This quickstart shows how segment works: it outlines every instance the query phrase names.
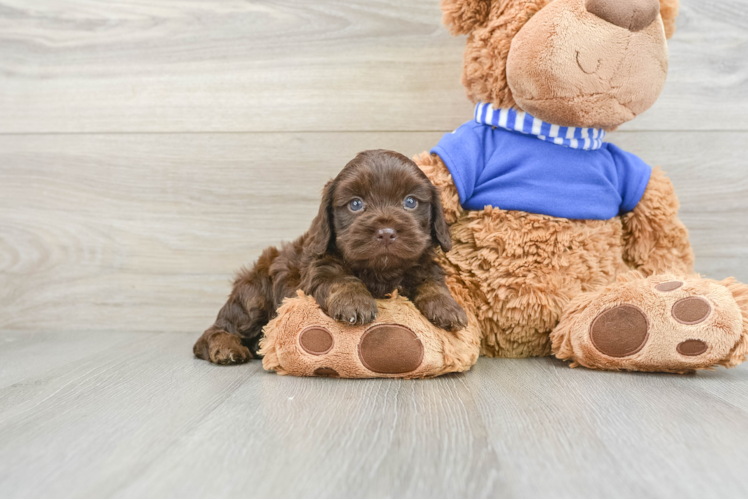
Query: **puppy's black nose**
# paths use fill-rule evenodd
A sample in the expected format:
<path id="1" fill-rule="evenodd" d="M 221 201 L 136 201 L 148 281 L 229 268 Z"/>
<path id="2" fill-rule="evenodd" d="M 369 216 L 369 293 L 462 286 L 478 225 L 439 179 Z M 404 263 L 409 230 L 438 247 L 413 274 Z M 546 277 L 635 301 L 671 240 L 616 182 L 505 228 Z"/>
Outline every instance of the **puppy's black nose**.
<path id="1" fill-rule="evenodd" d="M 377 237 L 378 241 L 385 244 L 389 244 L 395 241 L 397 237 L 397 233 L 394 229 L 390 228 L 382 228 L 384 229 L 379 229 L 377 233 Z"/>

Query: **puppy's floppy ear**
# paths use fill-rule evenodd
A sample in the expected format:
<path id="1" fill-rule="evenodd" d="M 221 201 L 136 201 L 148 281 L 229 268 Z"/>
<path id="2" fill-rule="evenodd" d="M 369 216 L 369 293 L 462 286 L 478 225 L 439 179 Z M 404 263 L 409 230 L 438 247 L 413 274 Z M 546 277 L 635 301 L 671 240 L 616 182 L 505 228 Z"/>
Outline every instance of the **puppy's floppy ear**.
<path id="1" fill-rule="evenodd" d="M 432 186 L 431 207 L 432 212 L 431 217 L 431 232 L 434 243 L 438 243 L 444 252 L 450 251 L 452 247 L 452 243 L 449 226 L 446 221 L 444 215 L 444 210 L 441 201 L 440 194 L 438 188 Z"/>
<path id="2" fill-rule="evenodd" d="M 470 34 L 477 26 L 486 24 L 488 19 L 492 1 L 500 1 L 498 0 L 441 0 L 441 7 L 443 15 L 442 20 L 452 35 Z"/>
<path id="3" fill-rule="evenodd" d="M 334 244 L 335 237 L 334 233 L 332 209 L 334 189 L 336 184 L 331 180 L 325 185 L 318 214 L 313 221 L 309 231 L 309 242 L 311 251 L 316 255 L 321 255 L 326 253 Z"/>

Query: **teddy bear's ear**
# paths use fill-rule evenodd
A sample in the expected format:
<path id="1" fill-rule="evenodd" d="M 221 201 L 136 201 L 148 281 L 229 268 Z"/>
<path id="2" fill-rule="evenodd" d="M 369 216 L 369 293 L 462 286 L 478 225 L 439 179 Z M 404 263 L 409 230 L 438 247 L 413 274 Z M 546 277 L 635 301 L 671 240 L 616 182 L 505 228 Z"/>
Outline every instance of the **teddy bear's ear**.
<path id="1" fill-rule="evenodd" d="M 443 14 L 443 22 L 452 35 L 468 34 L 473 31 L 476 27 L 483 25 L 487 22 L 492 1 L 501 1 L 499 0 L 441 0 L 441 6 Z M 663 2 L 672 0 L 662 0 Z"/>
<path id="2" fill-rule="evenodd" d="M 666 37 L 669 39 L 673 36 L 676 30 L 676 19 L 678 15 L 679 7 L 679 0 L 660 0 L 660 11 L 665 28 Z"/>

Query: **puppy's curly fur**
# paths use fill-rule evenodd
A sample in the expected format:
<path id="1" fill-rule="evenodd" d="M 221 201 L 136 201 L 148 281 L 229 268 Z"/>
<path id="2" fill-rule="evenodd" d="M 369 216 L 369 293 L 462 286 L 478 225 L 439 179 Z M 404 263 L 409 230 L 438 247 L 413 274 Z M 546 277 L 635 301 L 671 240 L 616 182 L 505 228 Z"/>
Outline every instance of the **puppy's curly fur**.
<path id="1" fill-rule="evenodd" d="M 362 152 L 347 165 L 336 178 L 325 186 L 320 209 L 308 232 L 292 243 L 267 248 L 251 269 L 244 269 L 239 273 L 228 301 L 219 312 L 216 322 L 197 341 L 193 350 L 197 357 L 219 364 L 245 363 L 256 353 L 263 327 L 270 321 L 285 298 L 294 296 L 299 289 L 312 296 L 329 316 L 341 322 L 368 324 L 377 318 L 376 299 L 397 290 L 408 298 L 435 326 L 454 331 L 467 325 L 466 314 L 449 293 L 441 267 L 435 261 L 437 245 L 447 252 L 451 247 L 449 228 L 444 218 L 439 192 L 415 163 L 398 153 L 382 150 Z"/>

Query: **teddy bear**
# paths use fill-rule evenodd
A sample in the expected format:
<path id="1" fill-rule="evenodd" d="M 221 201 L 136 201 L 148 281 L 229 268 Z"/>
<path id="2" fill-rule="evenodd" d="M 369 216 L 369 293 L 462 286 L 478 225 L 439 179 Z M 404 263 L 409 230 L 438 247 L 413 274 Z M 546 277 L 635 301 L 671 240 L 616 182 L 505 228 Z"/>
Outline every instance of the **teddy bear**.
<path id="1" fill-rule="evenodd" d="M 693 274 L 694 256 L 685 226 L 678 218 L 679 201 L 672 184 L 660 168 L 651 168 L 636 156 L 604 141 L 604 136 L 653 106 L 666 81 L 668 62 L 667 38 L 673 36 L 679 0 L 442 0 L 443 21 L 454 35 L 467 35 L 462 82 L 476 107 L 475 119 L 441 140 L 430 152 L 418 156 L 418 163 L 441 192 L 455 248 L 441 257 L 454 288 L 465 288 L 482 336 L 481 353 L 486 356 L 511 358 L 552 355 L 589 368 L 682 373 L 717 365 L 736 366 L 748 353 L 748 287 L 732 279 L 716 282 Z"/>
<path id="2" fill-rule="evenodd" d="M 748 287 L 732 278 L 716 282 L 693 273 L 694 257 L 685 225 L 678 218 L 679 203 L 673 185 L 662 170 L 604 140 L 605 135 L 652 107 L 664 87 L 668 65 L 667 39 L 674 34 L 679 0 L 442 0 L 443 22 L 453 35 L 467 35 L 462 81 L 475 108 L 474 119 L 445 136 L 429 151 L 414 158 L 439 191 L 454 246 L 439 257 L 451 292 L 468 314 L 469 328 L 457 334 L 441 331 L 421 321 L 403 298 L 379 306 L 398 311 L 383 323 L 353 330 L 327 321 L 309 298 L 292 299 L 264 331 L 265 368 L 281 373 L 324 376 L 422 378 L 469 369 L 479 354 L 502 358 L 553 356 L 590 369 L 685 373 L 717 366 L 734 367 L 748 355 Z M 303 347 L 302 335 L 326 339 L 317 353 Z M 365 361 L 367 356 L 378 361 L 380 369 Z M 411 364 L 394 361 L 405 356 Z"/>

